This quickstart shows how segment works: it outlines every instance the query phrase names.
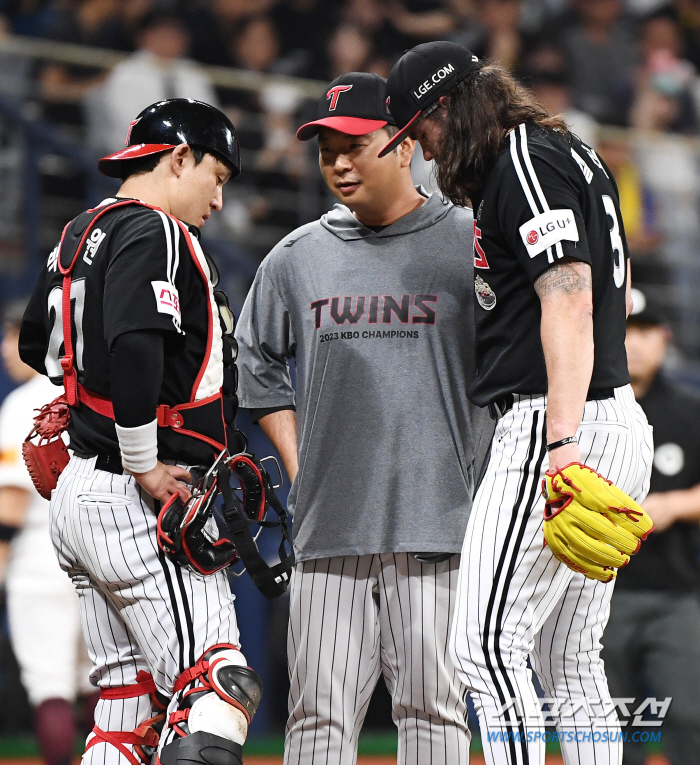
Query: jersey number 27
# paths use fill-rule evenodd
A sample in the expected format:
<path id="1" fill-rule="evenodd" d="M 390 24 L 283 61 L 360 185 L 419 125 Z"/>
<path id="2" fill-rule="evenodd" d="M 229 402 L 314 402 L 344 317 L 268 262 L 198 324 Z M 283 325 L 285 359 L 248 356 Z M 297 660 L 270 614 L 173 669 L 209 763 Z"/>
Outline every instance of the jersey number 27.
<path id="1" fill-rule="evenodd" d="M 45 359 L 46 372 L 49 377 L 61 377 L 63 373 L 59 356 L 63 343 L 63 323 L 62 304 L 63 288 L 58 286 L 51 290 L 48 299 L 48 308 L 49 316 L 53 318 L 53 323 Z M 75 367 L 82 372 L 82 362 L 84 345 L 83 324 L 83 316 L 85 301 L 85 279 L 71 280 L 71 303 L 75 303 L 74 318 L 76 329 Z"/>

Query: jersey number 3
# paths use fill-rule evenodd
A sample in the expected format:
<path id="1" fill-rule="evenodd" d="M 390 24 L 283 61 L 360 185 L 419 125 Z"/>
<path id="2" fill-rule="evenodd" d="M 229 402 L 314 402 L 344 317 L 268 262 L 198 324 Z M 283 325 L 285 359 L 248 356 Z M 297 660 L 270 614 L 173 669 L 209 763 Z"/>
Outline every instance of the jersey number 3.
<path id="1" fill-rule="evenodd" d="M 602 195 L 602 199 L 606 213 L 612 219 L 612 225 L 610 229 L 610 236 L 613 255 L 613 274 L 615 286 L 619 289 L 624 284 L 625 276 L 625 263 L 623 243 L 620 234 L 619 223 L 615 206 L 612 198 L 607 195 Z"/>
<path id="2" fill-rule="evenodd" d="M 45 362 L 48 377 L 61 377 L 63 373 L 59 354 L 63 345 L 62 287 L 56 287 L 50 291 L 48 299 L 48 312 L 53 321 Z M 71 303 L 75 303 L 74 318 L 76 328 L 75 365 L 78 370 L 82 371 L 82 361 L 84 345 L 83 324 L 83 316 L 85 300 L 85 279 L 79 279 L 71 282 Z"/>

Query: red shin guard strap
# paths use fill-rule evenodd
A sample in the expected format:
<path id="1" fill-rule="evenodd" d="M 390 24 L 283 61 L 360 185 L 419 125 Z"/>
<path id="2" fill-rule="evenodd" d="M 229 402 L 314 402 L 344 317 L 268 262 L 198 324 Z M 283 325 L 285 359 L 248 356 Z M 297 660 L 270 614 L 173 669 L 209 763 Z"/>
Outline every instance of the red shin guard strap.
<path id="1" fill-rule="evenodd" d="M 139 696 L 148 695 L 156 692 L 155 682 L 150 674 L 142 671 L 137 674 L 137 683 L 130 685 L 101 689 L 100 698 L 108 700 L 134 698 Z"/>
<path id="2" fill-rule="evenodd" d="M 158 710 L 164 710 L 165 706 L 158 697 L 157 689 L 155 683 L 151 674 L 142 670 L 138 672 L 136 684 L 101 689 L 100 698 L 104 700 L 113 700 L 133 698 L 145 695 L 149 695 L 152 703 Z"/>
<path id="3" fill-rule="evenodd" d="M 183 710 L 179 710 L 171 714 L 168 721 L 168 725 L 171 727 L 179 723 L 187 720 L 190 714 L 191 710 L 188 708 Z"/>
<path id="4" fill-rule="evenodd" d="M 194 666 L 186 670 L 182 673 L 174 684 L 173 689 L 173 693 L 176 693 L 184 688 L 193 681 L 201 677 L 208 672 L 209 666 L 209 661 L 200 661 Z"/>
<path id="5" fill-rule="evenodd" d="M 93 729 L 94 737 L 87 743 L 85 751 L 97 744 L 104 743 L 114 746 L 121 754 L 127 758 L 132 765 L 141 765 L 149 760 L 142 756 L 138 749 L 139 759 L 123 745 L 128 744 L 138 747 L 144 746 L 158 746 L 158 734 L 151 727 L 144 729 L 142 725 L 133 732 L 113 731 L 104 731 L 95 725 Z"/>

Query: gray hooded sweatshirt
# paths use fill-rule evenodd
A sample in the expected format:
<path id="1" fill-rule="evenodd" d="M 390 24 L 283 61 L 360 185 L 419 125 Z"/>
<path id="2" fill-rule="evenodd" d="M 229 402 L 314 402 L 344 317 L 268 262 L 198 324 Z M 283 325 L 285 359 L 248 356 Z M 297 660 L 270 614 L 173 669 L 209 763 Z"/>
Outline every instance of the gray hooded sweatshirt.
<path id="1" fill-rule="evenodd" d="M 337 205 L 317 222 L 302 226 L 280 242 L 262 262 L 241 314 L 236 333 L 239 344 L 239 398 L 243 408 L 272 408 L 296 403 L 286 359 L 296 357 L 299 471 L 290 493 L 297 560 L 388 552 L 452 553 L 460 551 L 471 506 L 474 484 L 494 429 L 487 413 L 468 402 L 465 391 L 473 370 L 473 222 L 471 212 L 446 203 L 434 194 L 419 208 L 377 233 L 366 227 L 344 205 Z"/>

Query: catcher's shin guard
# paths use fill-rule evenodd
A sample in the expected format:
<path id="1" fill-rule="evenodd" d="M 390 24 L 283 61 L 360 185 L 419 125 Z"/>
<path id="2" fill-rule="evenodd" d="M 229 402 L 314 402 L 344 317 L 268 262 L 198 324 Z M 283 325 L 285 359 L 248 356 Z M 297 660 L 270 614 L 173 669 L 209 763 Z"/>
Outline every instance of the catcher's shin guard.
<path id="1" fill-rule="evenodd" d="M 248 725 L 256 712 L 262 693 L 262 683 L 257 673 L 246 665 L 245 656 L 233 645 L 223 644 L 208 650 L 194 666 L 181 674 L 174 686 L 174 692 L 178 701 L 176 710 L 169 715 L 167 732 L 164 736 L 164 744 L 159 759 L 166 765 L 173 765 L 181 760 L 180 747 L 186 743 L 187 758 L 200 756 L 199 763 L 207 762 L 195 751 L 197 746 L 204 748 L 214 746 L 219 750 L 216 754 L 216 765 L 238 765 L 241 747 L 246 738 Z M 193 744 L 188 740 L 196 735 L 198 744 Z"/>
<path id="2" fill-rule="evenodd" d="M 181 738 L 164 747 L 159 756 L 160 765 L 243 765 L 241 745 L 223 737 L 199 731 Z"/>
<path id="3" fill-rule="evenodd" d="M 105 744 L 112 746 L 133 765 L 148 765 L 156 751 L 162 726 L 165 719 L 163 699 L 159 696 L 152 676 L 144 671 L 139 671 L 136 684 L 126 686 L 105 688 L 101 690 L 101 702 L 134 700 L 142 696 L 150 696 L 151 708 L 158 711 L 157 715 L 140 723 L 133 731 L 113 730 L 103 730 L 96 723 L 87 741 L 85 750 L 86 754 L 94 745 Z M 133 752 L 129 750 L 128 746 L 133 746 Z"/>

